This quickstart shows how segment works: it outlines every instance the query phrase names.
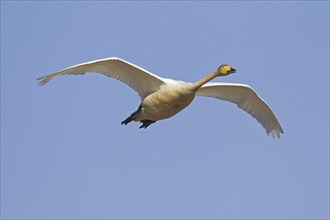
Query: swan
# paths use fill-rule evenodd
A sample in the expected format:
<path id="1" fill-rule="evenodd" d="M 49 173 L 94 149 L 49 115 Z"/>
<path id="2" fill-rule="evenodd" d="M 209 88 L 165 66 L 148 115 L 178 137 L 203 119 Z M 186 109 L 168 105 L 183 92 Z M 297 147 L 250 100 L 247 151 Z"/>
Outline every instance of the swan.
<path id="1" fill-rule="evenodd" d="M 197 96 L 211 97 L 235 103 L 238 107 L 246 111 L 260 123 L 265 128 L 267 135 L 271 134 L 273 138 L 278 137 L 284 133 L 279 122 L 270 108 L 263 99 L 261 99 L 255 91 L 250 86 L 243 84 L 212 82 L 208 82 L 217 76 L 225 76 L 236 72 L 236 69 L 226 64 L 221 65 L 218 69 L 204 77 L 195 83 L 191 83 L 160 77 L 136 65 L 117 57 L 108 58 L 96 60 L 75 65 L 51 74 L 37 78 L 39 86 L 43 86 L 56 76 L 71 74 L 78 75 L 82 75 L 88 72 L 94 72 L 103 74 L 106 76 L 119 80 L 128 85 L 138 93 L 141 99 L 141 103 L 137 110 L 120 123 L 126 125 L 134 120 L 143 124 L 138 128 L 146 128 L 157 121 L 169 118 L 178 113 L 189 105 L 193 100 Z"/>

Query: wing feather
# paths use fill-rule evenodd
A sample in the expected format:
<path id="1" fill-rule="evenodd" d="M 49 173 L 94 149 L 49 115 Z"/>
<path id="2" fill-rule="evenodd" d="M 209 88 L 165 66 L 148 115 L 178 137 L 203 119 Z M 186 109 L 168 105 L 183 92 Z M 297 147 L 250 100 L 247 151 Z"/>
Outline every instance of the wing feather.
<path id="1" fill-rule="evenodd" d="M 258 95 L 250 86 L 243 84 L 221 83 L 206 83 L 197 91 L 196 95 L 201 96 L 212 97 L 231 102 L 236 104 L 240 108 L 247 112 L 259 122 L 265 129 L 267 134 L 272 136 L 273 138 L 277 137 L 279 138 L 281 133 L 283 134 L 284 132 L 281 126 L 276 117 L 270 108 L 263 99 L 261 99 Z"/>
<path id="2" fill-rule="evenodd" d="M 94 72 L 104 74 L 104 75 L 121 81 L 129 86 L 136 91 L 139 95 L 141 99 L 143 99 L 150 94 L 158 90 L 159 88 L 164 82 L 163 78 L 151 73 L 148 71 L 140 67 L 122 59 L 115 57 L 103 59 L 88 62 L 72 66 L 49 75 L 43 76 L 36 80 L 39 80 L 38 85 L 42 86 L 49 82 L 52 79 L 58 76 L 63 75 L 82 75 L 89 72 Z"/>

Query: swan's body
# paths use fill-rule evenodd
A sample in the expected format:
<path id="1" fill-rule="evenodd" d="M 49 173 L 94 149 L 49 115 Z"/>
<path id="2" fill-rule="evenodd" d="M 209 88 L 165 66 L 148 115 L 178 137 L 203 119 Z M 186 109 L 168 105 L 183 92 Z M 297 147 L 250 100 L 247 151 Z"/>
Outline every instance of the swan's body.
<path id="1" fill-rule="evenodd" d="M 70 67 L 49 75 L 38 78 L 39 85 L 43 85 L 56 76 L 68 74 L 84 74 L 88 72 L 96 72 L 121 81 L 125 83 L 135 90 L 139 95 L 142 102 L 138 109 L 121 123 L 126 124 L 132 121 L 138 121 L 144 124 L 139 128 L 147 128 L 150 124 L 163 119 L 170 118 L 188 106 L 196 96 L 202 96 L 213 97 L 235 103 L 240 108 L 246 111 L 252 116 L 258 120 L 265 129 L 267 133 L 278 138 L 283 131 L 278 121 L 273 113 L 266 103 L 258 96 L 254 90 L 247 85 L 242 84 L 222 83 L 207 83 L 212 79 L 218 76 L 224 76 L 235 72 L 236 70 L 227 65 L 221 65 L 217 70 L 194 83 L 189 83 L 170 79 L 162 78 L 120 58 L 113 57 L 80 64 Z"/>
<path id="2" fill-rule="evenodd" d="M 136 121 L 140 121 L 148 119 L 149 120 L 156 121 L 168 118 L 173 116 L 185 108 L 194 100 L 195 94 L 191 89 L 191 85 L 187 83 L 167 80 L 167 85 L 162 85 L 158 91 L 151 94 L 146 97 L 142 102 L 143 107 L 140 114 L 139 113 L 135 119 Z"/>

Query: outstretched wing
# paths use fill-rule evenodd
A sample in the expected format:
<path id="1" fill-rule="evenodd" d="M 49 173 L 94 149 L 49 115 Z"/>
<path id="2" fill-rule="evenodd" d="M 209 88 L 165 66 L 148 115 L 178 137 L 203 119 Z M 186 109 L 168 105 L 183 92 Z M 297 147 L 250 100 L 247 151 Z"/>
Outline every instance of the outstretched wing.
<path id="1" fill-rule="evenodd" d="M 88 62 L 80 64 L 64 69 L 52 74 L 40 77 L 36 80 L 39 80 L 38 85 L 42 86 L 49 82 L 52 79 L 60 75 L 65 75 L 69 74 L 76 75 L 81 75 L 90 72 L 94 72 L 103 74 L 107 76 L 121 81 L 129 86 L 135 90 L 139 95 L 141 99 L 143 99 L 150 94 L 158 90 L 160 86 L 164 83 L 163 78 L 151 73 L 144 69 L 138 66 L 116 57 L 110 57 L 112 58 L 107 58 Z"/>
<path id="2" fill-rule="evenodd" d="M 282 128 L 274 114 L 268 105 L 258 95 L 250 86 L 243 84 L 221 83 L 206 83 L 197 91 L 196 95 L 201 96 L 213 97 L 216 98 L 234 103 L 240 108 L 247 112 L 257 120 L 265 129 L 267 134 L 271 134 L 273 138 L 277 137 L 279 138 L 281 133 L 284 133 Z"/>

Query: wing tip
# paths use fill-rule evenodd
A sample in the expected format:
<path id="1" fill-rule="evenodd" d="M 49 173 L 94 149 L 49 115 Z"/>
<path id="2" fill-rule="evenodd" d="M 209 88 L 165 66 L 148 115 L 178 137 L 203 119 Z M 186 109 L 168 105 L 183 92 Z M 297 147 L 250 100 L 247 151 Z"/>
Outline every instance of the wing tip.
<path id="1" fill-rule="evenodd" d="M 270 136 L 271 134 L 272 138 L 277 139 L 275 138 L 280 138 L 281 134 L 284 134 L 284 132 L 282 128 L 280 126 L 279 128 L 275 128 L 271 130 L 268 132 L 267 133 L 268 136 Z"/>
<path id="2" fill-rule="evenodd" d="M 52 78 L 53 77 L 47 76 L 43 76 L 36 79 L 36 80 L 40 82 L 37 82 L 38 87 L 39 86 L 43 86 L 49 82 Z"/>

